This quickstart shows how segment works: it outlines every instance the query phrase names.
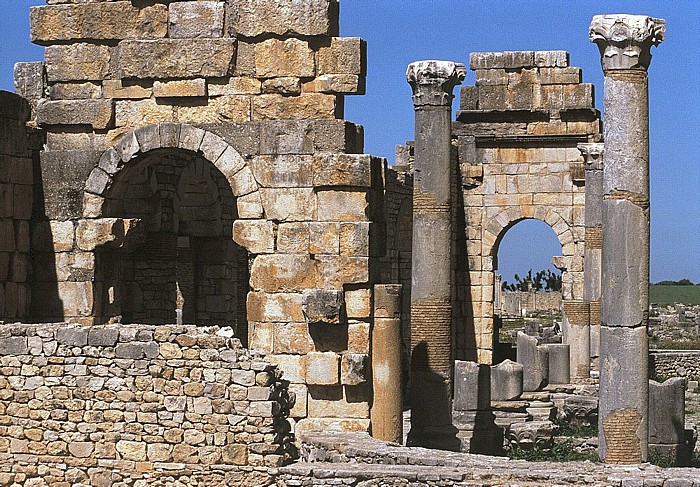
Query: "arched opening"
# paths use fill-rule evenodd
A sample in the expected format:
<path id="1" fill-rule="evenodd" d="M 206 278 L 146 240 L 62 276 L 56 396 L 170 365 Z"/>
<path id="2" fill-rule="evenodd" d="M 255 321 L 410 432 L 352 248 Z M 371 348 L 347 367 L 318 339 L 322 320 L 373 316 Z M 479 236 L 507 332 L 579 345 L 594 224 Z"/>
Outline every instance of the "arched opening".
<path id="1" fill-rule="evenodd" d="M 205 325 L 231 326 L 243 341 L 247 337 L 246 298 L 249 286 L 248 252 L 233 241 L 232 228 L 237 216 L 236 199 L 226 178 L 214 164 L 193 152 L 180 149 L 157 149 L 138 156 L 114 176 L 102 206 L 102 217 L 139 220 L 139 231 L 130 233 L 129 238 L 120 248 L 97 248 L 98 279 L 102 284 L 102 321 L 119 320 L 124 323 L 169 324 L 179 323 Z"/>
<path id="2" fill-rule="evenodd" d="M 507 358 L 515 359 L 515 333 L 522 328 L 526 333 L 541 336 L 543 340 L 555 342 L 561 340 L 560 330 L 562 289 L 562 269 L 556 267 L 555 263 L 561 267 L 562 244 L 550 225 L 542 221 L 534 219 L 520 219 L 507 226 L 502 232 L 494 247 L 493 266 L 496 277 L 494 281 L 494 363 L 498 363 Z"/>

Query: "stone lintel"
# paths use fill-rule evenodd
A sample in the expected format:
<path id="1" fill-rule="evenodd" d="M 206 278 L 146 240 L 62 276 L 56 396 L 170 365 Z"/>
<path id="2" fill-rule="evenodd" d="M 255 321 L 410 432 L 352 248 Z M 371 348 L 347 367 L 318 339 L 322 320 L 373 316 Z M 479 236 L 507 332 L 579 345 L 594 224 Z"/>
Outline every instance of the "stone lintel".
<path id="1" fill-rule="evenodd" d="M 604 72 L 615 70 L 647 70 L 651 60 L 651 47 L 656 46 L 664 40 L 665 32 L 665 20 L 641 15 L 610 14 L 594 16 L 590 25 L 590 41 L 594 43 L 599 47 L 601 55 L 601 61 Z"/>
<path id="2" fill-rule="evenodd" d="M 603 170 L 603 163 L 604 143 L 599 142 L 597 143 L 581 143 L 577 144 L 577 147 L 584 159 L 586 170 Z"/>
<path id="3" fill-rule="evenodd" d="M 433 106 L 450 107 L 453 96 L 453 89 L 463 81 L 466 75 L 466 69 L 463 64 L 446 61 L 429 60 L 411 63 L 408 67 L 406 77 L 413 90 L 413 102 L 416 109 L 426 106 Z"/>

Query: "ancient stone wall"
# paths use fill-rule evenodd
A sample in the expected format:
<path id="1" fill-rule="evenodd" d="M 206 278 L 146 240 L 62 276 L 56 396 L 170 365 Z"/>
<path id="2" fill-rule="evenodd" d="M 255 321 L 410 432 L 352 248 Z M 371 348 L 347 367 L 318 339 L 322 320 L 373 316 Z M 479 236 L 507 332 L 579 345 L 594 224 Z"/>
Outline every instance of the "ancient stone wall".
<path id="1" fill-rule="evenodd" d="M 6 325 L 0 335 L 1 362 L 0 441 L 3 457 L 0 463 L 0 476 L 5 484 L 16 482 L 22 485 L 68 485 L 80 482 L 92 485 L 113 485 L 133 480 L 188 475 L 212 477 L 211 465 L 226 464 L 233 476 L 238 466 L 274 467 L 289 459 L 292 452 L 291 437 L 285 418 L 289 411 L 290 399 L 280 377 L 281 373 L 262 356 L 243 349 L 230 330 L 216 327 L 120 325 L 86 327 L 55 324 L 51 325 Z"/>
<path id="2" fill-rule="evenodd" d="M 497 254 L 500 241 L 509 228 L 523 219 L 537 219 L 550 224 L 562 246 L 562 254 L 555 264 L 563 270 L 563 299 L 583 299 L 584 213 L 585 177 L 582 157 L 577 148 L 577 143 L 597 140 L 600 136 L 600 119 L 594 104 L 593 85 L 581 83 L 581 69 L 569 66 L 568 52 L 560 51 L 519 51 L 498 53 L 472 53 L 469 66 L 476 72 L 476 85 L 461 87 L 461 107 L 453 129 L 458 145 L 466 223 L 466 243 L 473 322 L 468 327 L 467 347 L 474 347 L 467 355 L 476 355 L 479 361 L 489 363 L 492 359 L 494 332 L 493 328 L 494 270 L 498 267 Z"/>
<path id="3" fill-rule="evenodd" d="M 33 198 L 32 175 L 33 169 L 31 152 L 26 124 L 30 117 L 30 107 L 26 100 L 17 95 L 0 90 L 0 320 L 20 320 L 26 318 L 29 310 L 29 281 L 30 219 L 32 214 Z"/>
<path id="4" fill-rule="evenodd" d="M 501 295 L 501 315 L 512 316 L 520 316 L 525 312 L 531 312 L 560 311 L 562 300 L 561 293 L 552 291 L 538 292 L 534 291 L 524 292 L 517 291 L 515 292 L 503 292 Z"/>
<path id="5" fill-rule="evenodd" d="M 655 380 L 660 381 L 675 377 L 682 377 L 688 380 L 700 380 L 700 351 L 688 350 L 650 350 L 649 355 L 649 377 Z"/>
<path id="6" fill-rule="evenodd" d="M 369 237 L 372 227 L 381 227 L 382 161 L 363 153 L 363 128 L 342 120 L 344 95 L 363 94 L 366 63 L 364 40 L 338 37 L 338 4 L 336 0 L 286 1 L 95 1 L 57 1 L 31 10 L 32 41 L 46 47 L 45 62 L 21 64 L 16 68 L 16 85 L 36 110 L 35 124 L 46 132 L 46 145 L 35 181 L 43 196 L 32 230 L 33 262 L 37 270 L 32 295 L 41 296 L 33 310 L 35 320 L 90 324 L 119 323 L 163 325 L 179 323 L 230 326 L 250 348 L 270 354 L 298 399 L 290 414 L 296 427 L 367 429 L 371 389 L 368 382 L 372 284 L 378 281 L 383 242 Z"/>

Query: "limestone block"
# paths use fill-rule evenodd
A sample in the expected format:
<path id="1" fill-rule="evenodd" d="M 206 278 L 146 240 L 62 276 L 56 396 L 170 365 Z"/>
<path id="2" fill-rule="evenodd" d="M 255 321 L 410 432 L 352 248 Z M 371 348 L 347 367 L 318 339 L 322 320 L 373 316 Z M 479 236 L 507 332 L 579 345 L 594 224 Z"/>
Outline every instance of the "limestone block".
<path id="1" fill-rule="evenodd" d="M 78 219 L 82 213 L 81 208 L 86 179 L 97 163 L 102 153 L 101 151 L 73 150 L 75 151 L 41 151 L 41 182 L 43 186 L 45 211 L 47 218 L 57 220 Z"/>
<path id="2" fill-rule="evenodd" d="M 535 66 L 542 68 L 545 67 L 558 67 L 563 68 L 569 66 L 569 53 L 565 51 L 535 51 L 534 56 L 534 60 Z"/>
<path id="3" fill-rule="evenodd" d="M 273 344 L 273 352 L 277 354 L 284 354 L 303 355 L 315 350 L 314 341 L 309 332 L 308 326 L 304 323 L 275 323 L 273 326 L 274 333 Z"/>
<path id="4" fill-rule="evenodd" d="M 308 42 L 293 38 L 284 40 L 269 39 L 255 45 L 255 68 L 256 76 L 260 78 L 292 77 L 303 78 L 309 78 L 315 76 L 315 58 L 313 50 L 309 46 Z"/>
<path id="5" fill-rule="evenodd" d="M 343 153 L 363 153 L 363 135 L 362 128 L 351 123 L 341 120 L 317 120 L 313 121 L 297 120 L 277 120 L 260 124 L 260 154 L 312 154 L 320 152 Z"/>
<path id="6" fill-rule="evenodd" d="M 306 385 L 300 384 L 290 384 L 288 388 L 290 395 L 294 395 L 294 402 L 290 410 L 289 416 L 293 418 L 302 418 L 307 416 L 307 405 L 308 389 Z"/>
<path id="7" fill-rule="evenodd" d="M 369 323 L 357 321 L 351 321 L 348 325 L 348 351 L 351 353 L 369 353 L 370 345 L 370 327 Z"/>
<path id="8" fill-rule="evenodd" d="M 318 220 L 323 221 L 342 221 L 347 222 L 364 221 L 368 219 L 367 211 L 368 207 L 367 197 L 367 193 L 363 191 L 320 191 L 317 193 L 318 201 Z"/>
<path id="9" fill-rule="evenodd" d="M 82 3 L 78 4 L 32 7 L 30 11 L 31 34 L 32 42 L 43 45 L 69 40 L 81 39 L 102 40 L 113 40 L 133 38 L 147 39 L 164 38 L 167 33 L 168 6 L 160 4 L 142 7 L 135 6 L 131 1 L 116 1 L 112 2 Z"/>
<path id="10" fill-rule="evenodd" d="M 132 100 L 118 100 L 115 104 L 115 122 L 117 127 L 131 127 L 135 128 L 144 125 L 153 124 L 163 122 L 170 122 L 174 120 L 174 115 L 173 106 L 167 105 L 157 104 L 154 99 Z"/>
<path id="11" fill-rule="evenodd" d="M 571 67 L 563 68 L 541 67 L 538 71 L 539 73 L 538 80 L 540 84 L 577 84 L 582 82 L 582 75 L 581 68 L 575 68 Z"/>
<path id="12" fill-rule="evenodd" d="M 247 299 L 247 317 L 249 321 L 264 322 L 304 322 L 304 316 L 302 310 L 302 295 L 298 293 L 279 293 L 249 292 Z"/>
<path id="13" fill-rule="evenodd" d="M 301 83 L 298 77 L 288 77 L 281 77 L 265 79 L 262 84 L 261 91 L 265 94 L 298 95 L 301 93 Z"/>
<path id="14" fill-rule="evenodd" d="M 278 367 L 283 372 L 282 377 L 283 380 L 287 380 L 294 384 L 304 384 L 306 380 L 307 361 L 308 357 L 307 355 L 270 355 L 269 358 L 270 362 Z"/>
<path id="15" fill-rule="evenodd" d="M 233 227 L 233 237 L 234 241 L 248 250 L 251 254 L 257 254 L 272 253 L 274 250 L 274 226 L 272 222 L 267 220 L 235 220 Z"/>
<path id="16" fill-rule="evenodd" d="M 369 257 L 370 235 L 370 222 L 356 222 L 354 223 L 341 223 L 340 240 L 340 255 L 365 257 Z"/>
<path id="17" fill-rule="evenodd" d="M 324 287 L 330 289 L 340 289 L 347 284 L 362 284 L 368 282 L 369 278 L 369 259 L 365 257 L 353 257 L 339 256 L 321 255 L 316 257 L 319 266 L 319 270 Z"/>
<path id="18" fill-rule="evenodd" d="M 541 390 L 548 382 L 548 372 L 549 368 L 548 359 L 548 355 L 546 347 L 537 345 L 537 338 L 529 336 L 522 332 L 518 332 L 517 341 L 517 362 L 523 365 L 523 391 L 534 391 Z"/>
<path id="19" fill-rule="evenodd" d="M 342 291 L 326 290 L 320 289 L 304 290 L 302 300 L 302 309 L 306 323 L 314 323 L 337 324 L 343 320 L 345 309 L 344 295 Z"/>
<path id="20" fill-rule="evenodd" d="M 235 39 L 164 39 L 160 40 L 126 40 L 119 43 L 119 65 L 118 74 L 120 78 L 183 78 L 224 77 L 228 75 L 234 61 L 236 43 Z"/>
<path id="21" fill-rule="evenodd" d="M 354 290 L 349 290 L 345 291 L 345 295 L 346 311 L 348 318 L 368 318 L 371 314 L 371 291 L 368 289 L 358 289 Z"/>
<path id="22" fill-rule="evenodd" d="M 103 93 L 105 98 L 118 99 L 143 99 L 150 98 L 152 94 L 152 88 L 143 87 L 137 84 L 125 86 L 123 80 L 103 80 Z"/>
<path id="23" fill-rule="evenodd" d="M 341 362 L 341 383 L 344 385 L 356 386 L 367 382 L 369 367 L 369 355 L 365 354 L 346 353 L 342 355 Z"/>
<path id="24" fill-rule="evenodd" d="M 262 218 L 263 214 L 262 202 L 260 192 L 256 191 L 255 192 L 239 197 L 236 199 L 237 209 L 239 218 L 248 219 Z"/>
<path id="25" fill-rule="evenodd" d="M 312 254 L 321 254 L 338 255 L 340 250 L 340 224 L 332 222 L 311 222 L 309 225 L 310 239 L 309 252 Z"/>
<path id="26" fill-rule="evenodd" d="M 44 62 L 23 62 L 15 64 L 14 71 L 14 84 L 16 93 L 26 99 L 34 103 L 44 96 L 46 83 L 45 66 Z"/>
<path id="27" fill-rule="evenodd" d="M 197 103 L 183 105 L 174 107 L 179 122 L 191 124 L 207 124 L 231 122 L 245 122 L 250 120 L 251 116 L 251 102 L 250 97 L 238 95 L 227 95 L 208 100 L 208 105 L 201 105 Z"/>
<path id="28" fill-rule="evenodd" d="M 334 352 L 312 352 L 307 355 L 306 372 L 306 383 L 316 385 L 339 385 L 339 374 L 340 356 Z"/>
<path id="29" fill-rule="evenodd" d="M 305 255 L 279 254 L 261 255 L 256 257 L 251 269 L 251 285 L 253 289 L 271 292 L 290 291 L 315 288 L 319 280 L 318 262 Z"/>
<path id="30" fill-rule="evenodd" d="M 346 393 L 348 388 L 336 387 L 309 387 L 308 406 L 308 414 L 310 418 L 365 418 L 369 416 L 369 405 L 366 399 L 362 401 Z"/>
<path id="31" fill-rule="evenodd" d="M 656 444 L 685 444 L 685 379 L 681 377 L 674 377 L 661 383 L 649 379 L 649 442 Z"/>
<path id="32" fill-rule="evenodd" d="M 102 98 L 102 88 L 101 84 L 94 82 L 74 83 L 55 83 L 50 87 L 49 92 L 50 98 L 54 100 L 66 99 L 73 100 Z"/>
<path id="33" fill-rule="evenodd" d="M 273 341 L 273 329 L 271 323 L 262 323 L 249 320 L 249 345 L 250 349 L 259 351 L 267 354 L 272 353 Z"/>
<path id="34" fill-rule="evenodd" d="M 491 401 L 509 401 L 519 398 L 523 391 L 523 365 L 507 359 L 501 363 L 491 367 Z"/>
<path id="35" fill-rule="evenodd" d="M 310 221 L 315 219 L 316 215 L 316 196 L 311 188 L 261 188 L 260 191 L 263 206 L 267 218 L 283 222 L 288 221 Z"/>
<path id="36" fill-rule="evenodd" d="M 290 253 L 305 254 L 309 253 L 309 240 L 310 236 L 309 229 L 309 223 L 303 222 L 295 222 L 291 223 L 282 223 L 278 226 L 277 239 L 277 251 L 281 253 Z"/>
<path id="37" fill-rule="evenodd" d="M 261 93 L 261 81 L 253 77 L 237 76 L 236 77 L 217 79 L 218 80 L 210 80 L 208 84 L 208 91 L 210 96 L 237 95 L 253 95 Z"/>
<path id="38" fill-rule="evenodd" d="M 91 251 L 100 246 L 111 243 L 111 246 L 119 246 L 123 244 L 127 232 L 132 226 L 123 219 L 113 218 L 83 220 L 79 221 L 76 230 L 76 243 L 79 249 L 85 251 Z"/>
<path id="39" fill-rule="evenodd" d="M 95 129 L 107 129 L 113 127 L 114 113 L 114 104 L 112 100 L 76 100 L 54 101 L 40 100 L 37 106 L 37 123 L 42 126 L 61 125 L 87 125 L 91 126 Z"/>
<path id="40" fill-rule="evenodd" d="M 329 46 L 320 48 L 318 52 L 318 70 L 320 75 L 331 74 L 345 74 L 362 76 L 366 75 L 366 43 L 363 39 L 355 37 L 333 37 Z"/>
<path id="41" fill-rule="evenodd" d="M 10 337 L 0 338 L 0 352 L 3 356 L 10 355 L 26 355 L 28 352 L 28 343 L 26 337 L 18 337 Z"/>
<path id="42" fill-rule="evenodd" d="M 335 95 L 316 93 L 304 93 L 298 96 L 263 95 L 256 97 L 252 100 L 252 119 L 264 121 L 271 120 L 294 119 L 311 120 L 343 118 L 337 111 L 337 100 Z"/>
<path id="43" fill-rule="evenodd" d="M 365 94 L 366 88 L 366 84 L 364 76 L 360 76 L 351 74 L 325 74 L 317 77 L 310 81 L 304 83 L 302 87 L 303 92 L 314 92 L 338 94 L 346 94 L 350 95 L 357 94 L 361 95 Z"/>
<path id="44" fill-rule="evenodd" d="M 316 154 L 313 159 L 313 182 L 314 186 L 370 187 L 372 187 L 372 175 L 380 170 L 381 159 L 372 157 L 368 155 L 340 154 Z"/>
<path id="45" fill-rule="evenodd" d="M 54 83 L 58 81 L 91 80 L 103 80 L 108 76 L 110 63 L 110 52 L 109 47 L 100 45 L 77 43 L 78 44 L 48 46 L 45 51 L 46 67 L 47 78 L 50 83 Z"/>
<path id="46" fill-rule="evenodd" d="M 219 1 L 187 1 L 172 3 L 169 7 L 169 37 L 174 38 L 196 38 L 200 37 L 211 38 L 219 38 L 223 36 L 224 20 L 224 6 L 225 2 Z"/>
<path id="47" fill-rule="evenodd" d="M 551 384 L 566 384 L 570 383 L 570 348 L 569 344 L 548 344 L 549 368 L 549 377 L 548 382 Z M 576 346 L 580 343 L 576 340 L 575 340 L 571 342 Z"/>
<path id="48" fill-rule="evenodd" d="M 48 222 L 39 222 L 34 227 L 32 237 L 32 245 L 35 250 L 52 250 L 55 252 L 67 252 L 73 250 L 74 240 L 74 225 L 72 221 L 52 221 Z M 3 232 L 4 235 L 13 235 L 13 232 Z"/>
<path id="49" fill-rule="evenodd" d="M 251 162 L 251 168 L 259 184 L 263 187 L 308 187 L 313 186 L 314 172 L 315 169 L 314 158 L 308 155 L 280 155 L 276 156 L 266 155 L 261 155 L 253 158 Z"/>
<path id="50" fill-rule="evenodd" d="M 59 282 L 57 285 L 57 293 L 62 305 L 63 317 L 69 317 L 92 316 L 93 310 L 93 282 Z"/>
<path id="51" fill-rule="evenodd" d="M 164 81 L 155 81 L 153 87 L 153 93 L 156 98 L 189 97 L 202 97 L 207 95 L 206 81 L 202 78 L 198 78 L 196 79 Z"/>
<path id="52" fill-rule="evenodd" d="M 232 9 L 237 8 L 236 15 L 230 15 L 234 19 L 231 26 L 232 35 L 237 34 L 248 37 L 252 37 L 270 33 L 282 36 L 325 36 L 337 33 L 338 27 L 338 12 L 337 0 L 311 0 L 303 2 L 290 2 L 282 0 L 241 0 Z"/>

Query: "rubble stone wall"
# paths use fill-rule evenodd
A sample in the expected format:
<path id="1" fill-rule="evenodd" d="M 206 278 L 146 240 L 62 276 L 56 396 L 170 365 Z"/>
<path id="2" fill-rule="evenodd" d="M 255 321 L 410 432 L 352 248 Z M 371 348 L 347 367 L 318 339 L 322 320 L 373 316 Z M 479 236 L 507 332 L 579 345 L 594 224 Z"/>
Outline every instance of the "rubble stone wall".
<path id="1" fill-rule="evenodd" d="M 563 299 L 583 299 L 584 212 L 585 178 L 582 156 L 577 148 L 578 143 L 598 140 L 600 136 L 600 119 L 594 104 L 593 86 L 581 82 L 581 68 L 570 67 L 568 53 L 561 51 L 517 51 L 497 53 L 471 53 L 470 66 L 476 75 L 476 85 L 461 87 L 460 109 L 452 132 L 458 146 L 466 228 L 469 279 L 473 321 L 468 328 L 467 346 L 474 347 L 479 362 L 491 363 L 493 347 L 494 281 L 499 243 L 510 227 L 525 219 L 538 219 L 551 226 L 563 248 L 555 265 L 563 270 Z"/>
<path id="2" fill-rule="evenodd" d="M 29 281 L 30 221 L 32 213 L 33 194 L 32 177 L 33 168 L 26 123 L 30 117 L 30 107 L 27 101 L 17 95 L 0 90 L 0 320 L 18 320 L 27 318 L 30 299 L 28 281 Z"/>
<path id="3" fill-rule="evenodd" d="M 541 292 L 529 291 L 531 292 L 502 292 L 501 297 L 502 301 L 501 308 L 502 315 L 511 316 L 521 316 L 522 310 L 530 312 L 560 311 L 562 300 L 561 293 L 549 291 Z"/>
<path id="4" fill-rule="evenodd" d="M 263 355 L 247 352 L 226 328 L 185 326 L 112 325 L 87 327 L 54 324 L 50 325 L 6 325 L 0 334 L 0 390 L 0 442 L 2 453 L 0 476 L 3 484 L 40 485 L 70 485 L 77 482 L 93 485 L 122 485 L 130 479 L 161 479 L 173 474 L 207 478 L 236 476 L 236 466 L 275 467 L 289 459 L 292 452 L 289 426 L 285 418 L 289 411 L 290 399 L 280 373 Z M 211 473 L 212 466 L 224 463 L 230 472 Z"/>
<path id="5" fill-rule="evenodd" d="M 649 377 L 658 381 L 662 381 L 674 377 L 682 377 L 688 380 L 700 380 L 700 351 L 692 350 L 650 350 L 649 357 Z"/>

